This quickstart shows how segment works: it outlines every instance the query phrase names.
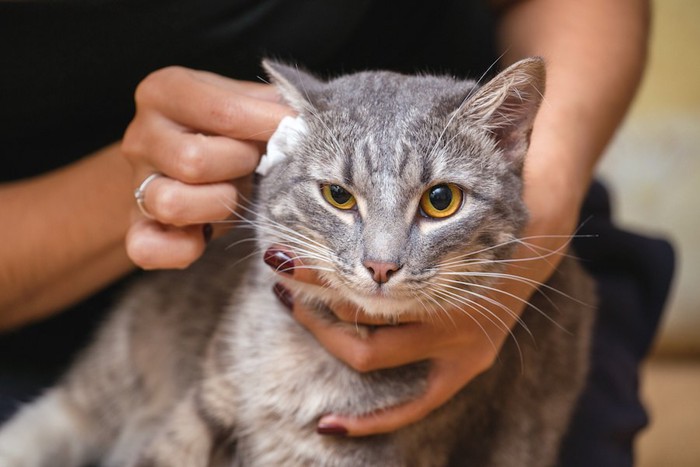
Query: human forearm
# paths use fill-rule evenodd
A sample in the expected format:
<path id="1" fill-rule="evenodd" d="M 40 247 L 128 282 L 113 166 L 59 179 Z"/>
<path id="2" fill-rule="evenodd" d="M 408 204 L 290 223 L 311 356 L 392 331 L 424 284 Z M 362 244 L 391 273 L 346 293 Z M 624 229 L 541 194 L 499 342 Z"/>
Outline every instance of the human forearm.
<path id="1" fill-rule="evenodd" d="M 79 162 L 58 171 L 32 179 L 13 183 L 0 188 L 3 224 L 12 226 L 0 231 L 0 329 L 4 329 L 49 315 L 81 299 L 129 271 L 132 267 L 124 252 L 124 238 L 132 205 L 130 193 L 132 178 L 130 168 L 120 155 L 117 146 L 113 145 Z"/>
<path id="2" fill-rule="evenodd" d="M 525 277 L 534 283 L 546 281 L 561 256 L 555 254 L 565 252 L 568 240 L 579 222 L 579 209 L 590 183 L 596 163 L 624 115 L 638 87 L 646 59 L 649 18 L 649 6 L 647 0 L 591 0 L 584 2 L 573 0 L 531 0 L 514 3 L 504 11 L 499 27 L 499 38 L 506 63 L 527 56 L 538 55 L 545 58 L 547 66 L 547 83 L 544 100 L 536 118 L 525 166 L 525 199 L 530 211 L 530 221 L 524 234 L 528 243 L 518 250 L 516 257 L 527 261 L 528 269 L 509 268 L 509 273 Z M 503 284 L 517 297 L 528 297 L 532 290 L 524 281 Z M 505 303 L 511 309 L 521 309 L 521 304 Z"/>
<path id="3" fill-rule="evenodd" d="M 548 71 L 547 88 L 544 102 L 536 120 L 527 164 L 529 175 L 545 174 L 550 178 L 558 176 L 578 202 L 585 193 L 596 162 L 624 115 L 637 89 L 645 62 L 649 24 L 649 6 L 647 0 L 594 0 L 583 2 L 576 0 L 532 0 L 518 2 L 504 11 L 499 29 L 499 41 L 508 63 L 526 56 L 539 55 L 546 59 Z"/>

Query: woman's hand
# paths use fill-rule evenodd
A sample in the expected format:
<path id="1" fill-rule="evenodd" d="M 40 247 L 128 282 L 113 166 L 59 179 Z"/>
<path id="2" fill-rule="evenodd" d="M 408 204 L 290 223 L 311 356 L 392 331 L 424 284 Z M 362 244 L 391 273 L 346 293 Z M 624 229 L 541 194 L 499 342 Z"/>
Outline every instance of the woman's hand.
<path id="1" fill-rule="evenodd" d="M 267 141 L 283 117 L 294 112 L 280 102 L 276 90 L 270 85 L 232 80 L 211 73 L 176 67 L 170 67 L 151 73 L 138 87 L 136 93 L 136 115 L 126 131 L 121 150 L 133 167 L 135 188 L 152 174 L 163 174 L 146 184 L 143 190 L 143 213 L 135 209 L 126 241 L 128 255 L 138 265 L 146 269 L 186 267 L 200 256 L 211 233 L 211 223 L 225 220 L 235 207 L 245 178 L 253 172 Z"/>

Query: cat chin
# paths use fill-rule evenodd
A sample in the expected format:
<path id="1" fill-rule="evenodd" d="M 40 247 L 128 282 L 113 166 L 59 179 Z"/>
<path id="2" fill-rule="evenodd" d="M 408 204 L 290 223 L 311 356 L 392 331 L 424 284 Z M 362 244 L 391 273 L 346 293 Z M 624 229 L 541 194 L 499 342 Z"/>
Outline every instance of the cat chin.
<path id="1" fill-rule="evenodd" d="M 301 293 L 308 297 L 324 302 L 332 309 L 336 305 L 351 303 L 359 307 L 370 317 L 382 319 L 392 323 L 398 320 L 405 321 L 414 321 L 425 307 L 413 297 L 388 296 L 376 293 L 370 294 L 345 287 L 326 287 L 305 283 L 291 281 L 286 283 L 293 288 L 297 293 Z"/>
<path id="2" fill-rule="evenodd" d="M 386 320 L 390 322 L 403 318 L 405 320 L 410 315 L 415 316 L 417 310 L 422 309 L 422 305 L 412 298 L 398 298 L 375 295 L 370 296 L 364 295 L 354 295 L 348 299 L 360 307 L 369 316 Z"/>
<path id="3" fill-rule="evenodd" d="M 362 309 L 369 316 L 375 318 L 384 319 L 390 322 L 395 322 L 398 318 L 404 321 L 411 320 L 408 316 L 415 316 L 417 310 L 423 310 L 422 305 L 412 297 L 402 297 L 392 296 L 380 293 L 371 293 L 369 294 L 347 289 L 326 291 L 328 296 L 323 298 L 331 305 L 340 301 L 350 302 Z"/>

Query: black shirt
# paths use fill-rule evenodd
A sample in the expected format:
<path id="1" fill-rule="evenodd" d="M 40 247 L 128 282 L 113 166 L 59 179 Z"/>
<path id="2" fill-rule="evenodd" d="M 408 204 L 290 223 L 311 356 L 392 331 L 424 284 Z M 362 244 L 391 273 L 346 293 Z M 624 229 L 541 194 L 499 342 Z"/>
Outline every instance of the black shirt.
<path id="1" fill-rule="evenodd" d="M 287 1 L 281 0 L 50 0 L 38 1 L 0 2 L 0 134 L 4 159 L 0 182 L 31 176 L 66 164 L 119 139 L 133 114 L 133 91 L 140 80 L 158 68 L 173 64 L 202 69 L 241 79 L 258 80 L 263 76 L 259 64 L 263 56 L 286 59 L 322 73 L 346 72 L 362 68 L 391 68 L 399 70 L 434 70 L 479 76 L 491 63 L 494 55 L 487 12 L 478 2 L 435 0 L 431 2 L 404 1 L 324 0 Z"/>

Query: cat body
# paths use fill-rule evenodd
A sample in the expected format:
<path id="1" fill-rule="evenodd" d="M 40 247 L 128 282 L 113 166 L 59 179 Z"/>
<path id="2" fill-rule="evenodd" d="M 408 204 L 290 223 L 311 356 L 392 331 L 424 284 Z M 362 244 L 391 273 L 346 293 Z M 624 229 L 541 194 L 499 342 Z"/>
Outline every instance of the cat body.
<path id="1" fill-rule="evenodd" d="M 411 77 L 385 72 L 367 72 L 324 82 L 294 68 L 268 62 L 267 68 L 286 100 L 300 112 L 300 124 L 275 142 L 286 156 L 260 182 L 254 216 L 242 222 L 255 226 L 256 244 L 243 228 L 212 244 L 202 259 L 185 271 L 159 273 L 135 286 L 105 323 L 93 344 L 59 383 L 0 429 L 0 466 L 71 466 L 100 461 L 103 466 L 360 466 L 552 466 L 585 375 L 593 300 L 592 282 L 572 258 L 565 258 L 546 287 L 556 294 L 535 294 L 492 368 L 475 378 L 453 399 L 421 421 L 390 434 L 358 438 L 322 436 L 315 432 L 318 419 L 326 413 L 365 415 L 415 399 L 425 390 L 430 362 L 364 373 L 355 371 L 326 352 L 308 331 L 299 325 L 272 292 L 272 283 L 280 280 L 323 319 L 363 336 L 374 331 L 369 327 L 339 323 L 330 310 L 341 301 L 352 301 L 371 315 L 393 321 L 407 317 L 433 319 L 450 326 L 450 312 L 485 312 L 472 303 L 468 289 L 483 295 L 510 256 L 528 216 L 522 198 L 522 164 L 544 80 L 542 60 L 532 59 L 516 64 L 479 89 L 474 82 L 427 76 Z M 325 287 L 301 284 L 271 271 L 258 258 L 271 245 L 283 245 L 316 270 Z M 386 269 L 379 279 L 377 265 Z"/>

